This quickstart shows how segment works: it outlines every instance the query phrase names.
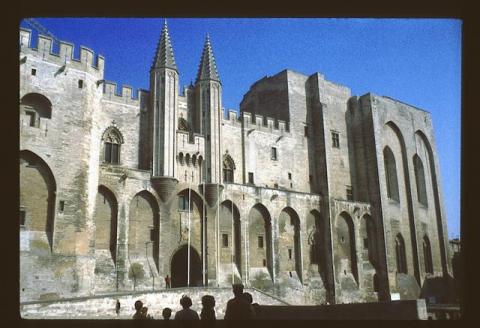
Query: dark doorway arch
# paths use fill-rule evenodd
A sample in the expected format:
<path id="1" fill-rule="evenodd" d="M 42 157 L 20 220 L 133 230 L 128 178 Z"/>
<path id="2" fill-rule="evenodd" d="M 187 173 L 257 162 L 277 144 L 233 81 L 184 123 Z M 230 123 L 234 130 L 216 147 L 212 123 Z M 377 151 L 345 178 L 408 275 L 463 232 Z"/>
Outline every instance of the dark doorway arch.
<path id="1" fill-rule="evenodd" d="M 176 251 L 172 257 L 171 264 L 171 288 L 180 287 L 184 287 L 188 286 L 188 245 L 184 245 Z M 190 247 L 190 286 L 202 286 L 202 266 L 200 257 L 197 251 L 192 247 Z"/>

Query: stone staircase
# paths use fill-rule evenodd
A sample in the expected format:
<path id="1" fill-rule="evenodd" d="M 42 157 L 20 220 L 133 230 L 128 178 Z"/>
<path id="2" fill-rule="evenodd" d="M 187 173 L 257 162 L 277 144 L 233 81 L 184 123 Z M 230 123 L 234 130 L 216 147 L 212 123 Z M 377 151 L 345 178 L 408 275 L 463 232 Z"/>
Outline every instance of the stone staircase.
<path id="1" fill-rule="evenodd" d="M 215 308 L 217 319 L 223 319 L 227 301 L 233 297 L 231 288 L 187 287 L 181 288 L 164 289 L 160 291 L 148 292 L 143 291 L 139 292 L 117 293 L 67 299 L 61 299 L 54 301 L 41 301 L 20 303 L 20 313 L 22 318 L 27 319 L 130 319 L 134 313 L 134 304 L 136 300 L 141 300 L 149 309 L 148 313 L 156 319 L 162 319 L 161 313 L 164 308 L 168 307 L 172 309 L 172 318 L 181 308 L 179 301 L 182 295 L 187 294 L 192 300 L 192 309 L 200 313 L 201 309 L 201 297 L 204 295 L 214 295 L 216 302 Z M 254 302 L 263 305 L 289 305 L 289 304 L 274 296 L 254 288 L 246 288 L 245 290 L 252 294 Z M 120 314 L 117 316 L 115 312 L 115 307 L 117 298 L 121 305 Z"/>

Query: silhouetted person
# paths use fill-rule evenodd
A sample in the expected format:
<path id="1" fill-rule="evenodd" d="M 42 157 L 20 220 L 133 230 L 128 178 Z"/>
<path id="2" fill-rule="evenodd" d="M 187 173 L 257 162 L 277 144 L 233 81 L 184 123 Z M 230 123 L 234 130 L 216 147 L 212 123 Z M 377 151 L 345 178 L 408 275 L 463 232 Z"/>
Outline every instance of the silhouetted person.
<path id="1" fill-rule="evenodd" d="M 200 314 L 201 322 L 201 326 L 204 327 L 214 327 L 215 325 L 216 317 L 214 308 L 215 306 L 215 300 L 214 296 L 210 295 L 204 295 L 201 300 L 202 302 L 202 309 Z"/>
<path id="2" fill-rule="evenodd" d="M 175 313 L 175 320 L 180 322 L 178 322 L 180 327 L 195 327 L 197 326 L 197 322 L 199 319 L 199 317 L 196 311 L 189 309 L 192 305 L 192 301 L 191 300 L 188 296 L 184 295 L 180 300 L 180 303 L 183 309 Z"/>
<path id="3" fill-rule="evenodd" d="M 145 319 L 153 319 L 153 317 L 148 314 L 148 307 L 142 307 L 141 312 L 142 318 Z"/>
<path id="4" fill-rule="evenodd" d="M 256 309 L 259 305 L 257 303 L 253 303 L 253 298 L 251 294 L 247 292 L 244 292 L 242 296 L 244 297 L 247 302 L 251 305 L 253 314 L 253 317 L 256 317 L 257 313 L 257 311 Z"/>
<path id="5" fill-rule="evenodd" d="M 120 302 L 117 298 L 116 302 L 115 311 L 117 315 L 118 316 L 120 312 Z"/>
<path id="6" fill-rule="evenodd" d="M 142 310 L 143 306 L 143 302 L 139 300 L 137 300 L 134 305 L 136 311 L 132 318 L 135 319 L 146 319 L 143 317 Z"/>
<path id="7" fill-rule="evenodd" d="M 162 312 L 162 316 L 164 319 L 165 320 L 170 320 L 172 311 L 171 309 L 167 307 L 168 308 L 164 308 Z"/>
<path id="8" fill-rule="evenodd" d="M 232 287 L 235 298 L 228 300 L 224 320 L 236 320 L 253 319 L 254 315 L 252 307 L 243 295 L 243 284 L 234 284 Z"/>
<path id="9" fill-rule="evenodd" d="M 165 284 L 166 288 L 171 288 L 170 282 L 171 284 L 171 280 L 168 274 L 165 278 Z"/>

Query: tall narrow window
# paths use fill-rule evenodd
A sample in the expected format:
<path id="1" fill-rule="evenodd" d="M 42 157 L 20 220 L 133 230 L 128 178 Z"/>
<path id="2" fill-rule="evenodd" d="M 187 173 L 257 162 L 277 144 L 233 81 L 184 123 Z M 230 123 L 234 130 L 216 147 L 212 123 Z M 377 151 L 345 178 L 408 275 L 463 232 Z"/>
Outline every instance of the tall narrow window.
<path id="1" fill-rule="evenodd" d="M 83 88 L 84 84 L 83 80 L 79 79 L 81 80 L 78 80 L 78 88 L 81 88 L 79 89 Z"/>
<path id="2" fill-rule="evenodd" d="M 278 159 L 277 154 L 277 148 L 275 147 L 271 147 L 271 158 L 272 160 L 276 160 Z"/>
<path id="3" fill-rule="evenodd" d="M 179 195 L 178 198 L 178 205 L 179 211 L 188 211 L 189 207 L 189 202 L 188 195 Z M 192 210 L 192 204 L 190 204 L 190 210 Z"/>
<path id="4" fill-rule="evenodd" d="M 104 134 L 103 138 L 104 144 L 104 162 L 112 164 L 120 164 L 120 146 L 123 142 L 123 138 L 117 128 L 111 126 Z"/>
<path id="5" fill-rule="evenodd" d="M 229 246 L 228 235 L 229 234 L 222 234 L 222 246 L 226 248 L 227 247 Z"/>
<path id="6" fill-rule="evenodd" d="M 332 146 L 335 148 L 340 148 L 339 133 L 334 131 L 330 132 L 332 133 Z"/>
<path id="7" fill-rule="evenodd" d="M 62 200 L 62 201 L 59 202 L 59 210 L 60 212 L 64 212 L 65 203 L 66 202 Z"/>
<path id="8" fill-rule="evenodd" d="M 20 210 L 20 226 L 25 226 L 26 218 L 26 211 L 24 210 Z"/>
<path id="9" fill-rule="evenodd" d="M 309 136 L 309 133 L 308 126 L 304 126 L 304 136 L 307 137 Z"/>
<path id="10" fill-rule="evenodd" d="M 385 147 L 383 152 L 384 154 L 384 159 L 385 173 L 387 189 L 387 197 L 394 200 L 398 202 L 399 200 L 399 194 L 397 174 L 395 158 L 389 146 Z"/>
<path id="11" fill-rule="evenodd" d="M 397 236 L 395 240 L 396 262 L 397 266 L 397 272 L 400 273 L 407 273 L 406 255 L 405 248 L 405 244 L 403 238 L 401 234 L 397 234 Z"/>
<path id="12" fill-rule="evenodd" d="M 258 236 L 258 248 L 263 248 L 264 246 L 264 241 L 263 236 Z"/>
<path id="13" fill-rule="evenodd" d="M 290 261 L 292 258 L 292 249 L 289 248 L 288 251 L 288 257 Z"/>
<path id="14" fill-rule="evenodd" d="M 426 236 L 424 236 L 423 241 L 423 247 L 424 259 L 425 271 L 426 273 L 433 274 L 433 264 L 432 257 L 431 248 L 429 240 L 430 239 Z"/>
<path id="15" fill-rule="evenodd" d="M 253 172 L 249 172 L 248 175 L 248 183 L 250 184 L 254 184 L 254 174 Z"/>
<path id="16" fill-rule="evenodd" d="M 31 74 L 32 76 L 36 76 L 36 69 L 31 69 Z"/>
<path id="17" fill-rule="evenodd" d="M 350 186 L 346 186 L 346 196 L 347 200 L 352 201 L 353 201 L 353 194 L 352 187 Z"/>
<path id="18" fill-rule="evenodd" d="M 418 155 L 415 155 L 413 159 L 414 165 L 415 176 L 417 189 L 417 194 L 418 202 L 424 206 L 428 206 L 428 202 L 426 190 L 426 186 L 424 169 L 422 161 Z"/>

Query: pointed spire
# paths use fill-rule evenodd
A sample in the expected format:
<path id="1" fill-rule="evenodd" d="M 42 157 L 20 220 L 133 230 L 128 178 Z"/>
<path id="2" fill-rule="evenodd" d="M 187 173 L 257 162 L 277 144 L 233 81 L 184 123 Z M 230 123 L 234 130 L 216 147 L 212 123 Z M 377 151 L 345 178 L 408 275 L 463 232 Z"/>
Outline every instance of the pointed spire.
<path id="1" fill-rule="evenodd" d="M 217 69 L 214 57 L 210 40 L 208 33 L 206 36 L 205 44 L 203 50 L 199 68 L 198 71 L 196 82 L 203 80 L 215 80 L 220 82 L 220 78 Z"/>
<path id="2" fill-rule="evenodd" d="M 171 43 L 166 19 L 165 18 L 164 24 L 159 42 L 157 46 L 155 57 L 151 69 L 160 68 L 168 68 L 172 69 L 177 70 L 177 68 L 174 57 L 173 50 Z"/>

